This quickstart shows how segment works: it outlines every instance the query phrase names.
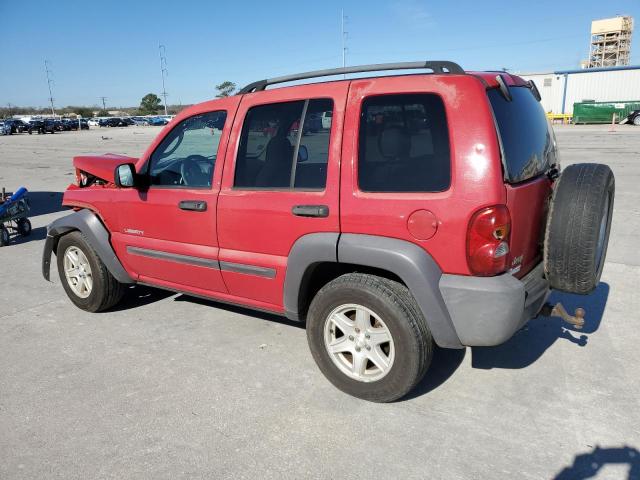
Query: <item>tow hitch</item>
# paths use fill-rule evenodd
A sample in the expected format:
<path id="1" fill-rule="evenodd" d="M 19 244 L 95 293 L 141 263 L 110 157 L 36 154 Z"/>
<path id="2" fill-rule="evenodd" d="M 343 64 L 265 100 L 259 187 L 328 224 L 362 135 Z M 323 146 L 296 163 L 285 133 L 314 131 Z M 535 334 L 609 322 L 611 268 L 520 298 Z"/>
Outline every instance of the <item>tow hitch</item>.
<path id="1" fill-rule="evenodd" d="M 546 303 L 542 308 L 540 313 L 545 317 L 553 316 L 560 317 L 566 322 L 575 326 L 576 329 L 582 329 L 585 321 L 584 318 L 586 312 L 583 308 L 577 307 L 573 316 L 569 315 L 568 313 L 559 301 L 557 304 L 553 305 Z"/>

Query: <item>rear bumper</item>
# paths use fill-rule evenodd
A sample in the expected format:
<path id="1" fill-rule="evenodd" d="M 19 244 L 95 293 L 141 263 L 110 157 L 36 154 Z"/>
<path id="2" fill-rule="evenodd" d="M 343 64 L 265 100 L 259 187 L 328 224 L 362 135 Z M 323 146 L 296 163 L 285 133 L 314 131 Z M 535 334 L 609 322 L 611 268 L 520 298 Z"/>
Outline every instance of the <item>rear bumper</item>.
<path id="1" fill-rule="evenodd" d="M 541 263 L 522 279 L 518 279 L 509 274 L 492 277 L 473 277 L 443 274 L 440 280 L 439 287 L 454 327 L 461 343 L 467 346 L 495 346 L 506 341 L 529 320 L 537 315 L 544 304 L 550 292 L 549 285 L 543 274 L 543 268 Z"/>

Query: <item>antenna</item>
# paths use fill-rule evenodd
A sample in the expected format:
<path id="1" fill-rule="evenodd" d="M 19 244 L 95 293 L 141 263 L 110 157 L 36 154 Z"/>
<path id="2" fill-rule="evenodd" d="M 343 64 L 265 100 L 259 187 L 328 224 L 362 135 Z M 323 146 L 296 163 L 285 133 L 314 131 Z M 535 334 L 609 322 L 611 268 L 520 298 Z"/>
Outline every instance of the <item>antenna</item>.
<path id="1" fill-rule="evenodd" d="M 161 94 L 164 99 L 164 107 L 165 115 L 167 115 L 167 94 L 165 86 L 165 76 L 168 76 L 167 64 L 166 59 L 166 49 L 164 45 L 160 44 L 159 47 L 160 61 L 162 80 L 162 87 L 163 89 Z"/>
<path id="2" fill-rule="evenodd" d="M 52 88 L 51 88 L 53 81 L 51 78 L 52 73 L 49 67 L 49 63 L 47 59 L 44 62 L 47 82 L 49 93 L 49 99 L 51 107 L 52 115 L 54 118 L 55 116 L 54 103 L 54 99 L 52 95 Z"/>
<path id="3" fill-rule="evenodd" d="M 344 8 L 341 11 L 341 31 L 342 53 L 342 68 L 346 67 L 346 56 L 347 48 L 346 44 L 348 36 L 348 32 L 345 29 L 345 25 L 348 19 L 344 14 Z M 342 78 L 346 78 L 346 74 L 344 74 Z"/>

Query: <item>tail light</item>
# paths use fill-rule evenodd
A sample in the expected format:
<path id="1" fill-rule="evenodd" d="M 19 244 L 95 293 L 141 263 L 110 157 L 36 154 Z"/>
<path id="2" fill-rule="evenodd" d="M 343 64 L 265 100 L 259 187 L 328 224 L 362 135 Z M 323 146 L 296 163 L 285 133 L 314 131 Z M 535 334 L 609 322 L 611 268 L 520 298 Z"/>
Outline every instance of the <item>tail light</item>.
<path id="1" fill-rule="evenodd" d="M 493 276 L 504 272 L 508 269 L 509 247 L 509 237 L 511 224 L 509 211 L 505 205 L 496 205 L 479 210 L 472 217 L 469 224 L 467 236 L 467 259 L 469 268 L 473 275 L 482 276 Z"/>

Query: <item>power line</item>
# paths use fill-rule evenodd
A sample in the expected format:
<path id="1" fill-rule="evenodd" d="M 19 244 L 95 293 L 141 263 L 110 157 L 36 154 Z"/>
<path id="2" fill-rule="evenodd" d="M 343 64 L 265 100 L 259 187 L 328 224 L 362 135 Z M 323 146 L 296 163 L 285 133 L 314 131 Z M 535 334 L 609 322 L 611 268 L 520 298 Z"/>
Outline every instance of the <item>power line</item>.
<path id="1" fill-rule="evenodd" d="M 165 86 L 165 76 L 168 76 L 167 64 L 166 59 L 166 49 L 164 45 L 160 44 L 159 47 L 160 61 L 162 80 L 162 85 L 163 89 L 161 94 L 164 99 L 164 107 L 165 115 L 167 115 L 167 94 Z"/>
<path id="2" fill-rule="evenodd" d="M 54 81 L 50 78 L 52 73 L 49 67 L 49 63 L 47 59 L 44 62 L 47 82 L 49 93 L 49 99 L 51 107 L 52 114 L 55 118 L 54 101 L 54 99 L 52 95 L 52 90 L 51 86 L 53 82 Z"/>

